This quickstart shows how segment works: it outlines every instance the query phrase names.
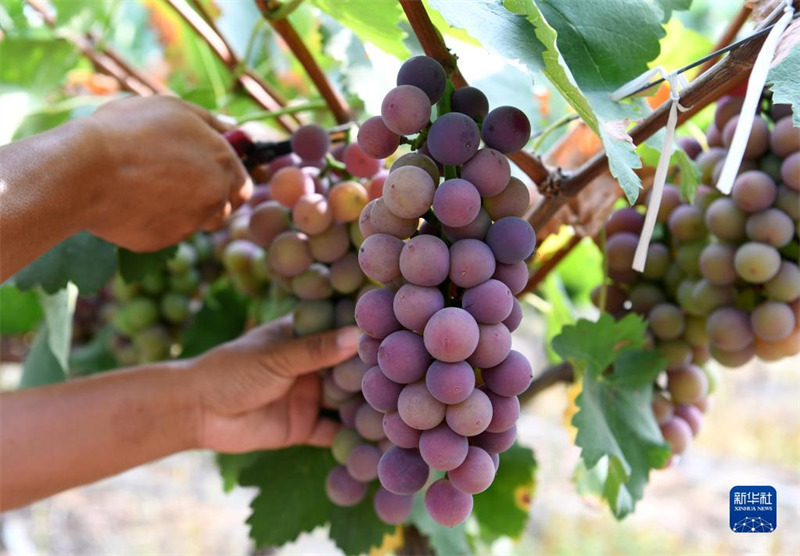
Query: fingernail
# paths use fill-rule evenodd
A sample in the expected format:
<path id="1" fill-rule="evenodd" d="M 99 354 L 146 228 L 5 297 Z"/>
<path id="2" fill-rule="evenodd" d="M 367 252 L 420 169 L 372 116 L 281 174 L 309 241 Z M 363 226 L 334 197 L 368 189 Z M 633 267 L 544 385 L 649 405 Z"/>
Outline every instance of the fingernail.
<path id="1" fill-rule="evenodd" d="M 336 342 L 338 347 L 343 350 L 351 350 L 357 347 L 361 332 L 359 328 L 354 326 L 349 326 L 337 330 L 336 335 Z"/>

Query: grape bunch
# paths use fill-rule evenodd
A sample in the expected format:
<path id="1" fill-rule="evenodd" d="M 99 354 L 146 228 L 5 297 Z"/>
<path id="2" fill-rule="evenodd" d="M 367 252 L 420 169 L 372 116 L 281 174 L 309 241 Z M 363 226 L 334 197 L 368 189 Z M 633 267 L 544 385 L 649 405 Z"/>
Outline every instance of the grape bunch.
<path id="1" fill-rule="evenodd" d="M 718 104 L 714 123 L 706 135 L 710 148 L 705 151 L 693 139 L 683 143 L 688 153 L 695 157 L 705 185 L 699 186 L 693 205 L 682 201 L 679 188 L 668 183 L 665 187 L 653 240 L 649 246 L 646 266 L 640 275 L 630 268 L 644 219 L 639 207 L 624 208 L 613 213 L 605 228 L 608 283 L 594 292 L 595 302 L 611 313 L 620 316 L 632 311 L 646 317 L 653 345 L 668 361 L 666 382 L 657 383 L 653 409 L 663 433 L 676 455 L 682 453 L 697 433 L 715 380 L 703 366 L 710 358 L 727 367 L 740 367 L 756 357 L 766 361 L 774 361 L 800 353 L 800 270 L 798 266 L 800 202 L 800 129 L 794 128 L 787 107 L 766 102 L 754 124 L 731 196 L 724 196 L 711 186 L 717 182 L 738 119 L 743 99 L 728 96 Z"/>
<path id="2" fill-rule="evenodd" d="M 386 523 L 400 523 L 410 514 L 413 496 L 427 486 L 432 469 L 447 474 L 427 487 L 424 505 L 437 523 L 453 527 L 471 514 L 474 495 L 487 489 L 494 479 L 501 453 L 513 446 L 520 406 L 517 396 L 527 389 L 533 376 L 530 364 L 521 353 L 511 350 L 511 333 L 521 322 L 521 308 L 514 296 L 524 288 L 529 274 L 525 261 L 532 255 L 536 241 L 532 227 L 521 217 L 529 205 L 529 193 L 524 183 L 513 177 L 505 154 L 520 150 L 530 138 L 530 124 L 522 111 L 506 106 L 489 111 L 487 98 L 477 89 L 467 87 L 448 94 L 445 71 L 435 60 L 420 55 L 405 62 L 398 73 L 397 86 L 386 94 L 380 115 L 366 120 L 358 133 L 358 147 L 375 160 L 392 155 L 401 143 L 416 143 L 417 149 L 397 158 L 383 181 L 381 194 L 369 202 L 361 213 L 359 223 L 364 240 L 358 252 L 358 263 L 366 276 L 384 286 L 362 294 L 355 307 L 355 320 L 363 332 L 358 351 L 366 370 L 361 380 L 362 394 L 368 405 L 359 407 L 355 422 L 357 432 L 384 445 L 384 454 L 362 446 L 352 447 L 345 466 L 332 470 L 327 487 L 334 502 L 365 489 L 364 481 L 377 475 L 381 483 L 374 497 L 374 510 Z M 437 103 L 438 115 L 431 124 L 432 107 Z"/>
<path id="3" fill-rule="evenodd" d="M 217 276 L 220 270 L 213 257 L 213 248 L 210 237 L 199 232 L 189 240 L 179 244 L 176 252 L 162 270 L 149 273 L 138 281 L 126 282 L 119 273 L 115 275 L 110 285 L 110 303 L 105 304 L 102 310 L 103 318 L 109 322 L 115 333 L 111 339 L 109 349 L 119 363 L 124 366 L 161 361 L 179 353 L 181 333 L 198 307 L 202 285 Z"/>

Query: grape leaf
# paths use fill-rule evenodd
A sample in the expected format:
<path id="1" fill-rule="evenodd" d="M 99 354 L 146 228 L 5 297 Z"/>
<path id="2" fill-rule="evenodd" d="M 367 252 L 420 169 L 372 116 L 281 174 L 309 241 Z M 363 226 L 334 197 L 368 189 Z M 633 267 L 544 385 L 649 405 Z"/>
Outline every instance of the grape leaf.
<path id="1" fill-rule="evenodd" d="M 553 348 L 565 359 L 573 364 L 582 382 L 582 391 L 576 401 L 578 411 L 571 422 L 577 429 L 576 445 L 582 448 L 581 457 L 587 470 L 592 470 L 599 464 L 607 465 L 601 494 L 607 501 L 615 516 L 620 519 L 632 511 L 636 503 L 642 496 L 651 469 L 663 467 L 670 455 L 669 447 L 664 442 L 651 408 L 653 379 L 666 367 L 666 361 L 653 351 L 644 349 L 645 322 L 637 315 L 629 315 L 619 321 L 604 313 L 597 322 L 582 320 L 572 326 L 565 327 L 560 335 L 553 340 Z"/>
<path id="2" fill-rule="evenodd" d="M 254 486 L 259 488 L 259 493 L 251 503 L 252 512 L 247 522 L 250 526 L 250 535 L 257 547 L 278 546 L 295 539 L 301 532 L 308 532 L 328 521 L 334 506 L 326 497 L 324 485 L 327 474 L 335 464 L 329 450 L 305 446 L 299 446 L 282 450 L 265 452 L 251 465 L 240 473 L 240 483 L 244 486 Z"/>
<path id="3" fill-rule="evenodd" d="M 38 39 L 9 36 L 0 41 L 0 60 L 13 60 L 14 63 L 0 63 L 0 93 L 16 90 L 23 90 L 29 95 L 36 97 L 44 97 L 62 84 L 68 71 L 73 68 L 80 58 L 77 49 L 68 40 L 48 38 Z"/>
<path id="4" fill-rule="evenodd" d="M 670 159 L 670 165 L 678 168 L 680 175 L 680 187 L 682 197 L 692 203 L 700 182 L 700 172 L 697 165 L 677 143 L 673 141 L 673 149 Z M 665 129 L 660 129 L 652 136 L 636 148 L 644 163 L 655 168 L 662 153 L 662 147 L 665 134 Z"/>
<path id="5" fill-rule="evenodd" d="M 497 474 L 490 488 L 474 497 L 473 515 L 478 521 L 482 536 L 489 541 L 505 536 L 517 539 L 524 531 L 528 519 L 535 481 L 536 461 L 532 450 L 517 444 L 500 456 L 500 463 Z"/>
<path id="6" fill-rule="evenodd" d="M 436 554 L 447 556 L 455 556 L 473 553 L 469 544 L 465 524 L 460 524 L 452 528 L 446 527 L 435 522 L 425 509 L 423 493 L 415 496 L 414 505 L 410 519 L 420 532 L 427 536 L 430 545 Z"/>
<path id="7" fill-rule="evenodd" d="M 376 487 L 371 488 L 363 500 L 356 506 L 345 508 L 334 505 L 330 512 L 330 537 L 345 554 L 354 554 L 369 553 L 370 549 L 381 545 L 385 534 L 392 533 L 396 527 L 382 522 L 375 513 L 372 501 Z"/>
<path id="8" fill-rule="evenodd" d="M 72 317 L 74 313 L 77 296 L 77 289 L 71 282 L 67 287 L 51 295 L 46 294 L 40 290 L 37 290 L 39 301 L 44 311 L 45 323 L 48 333 L 48 344 L 51 352 L 58 362 L 62 369 L 68 369 L 72 334 Z"/>
<path id="9" fill-rule="evenodd" d="M 145 253 L 137 253 L 121 247 L 117 249 L 117 258 L 119 271 L 124 281 L 128 283 L 142 280 L 146 275 L 159 272 L 165 268 L 167 261 L 173 257 L 177 250 L 177 246 L 171 246 L 155 252 Z"/>
<path id="10" fill-rule="evenodd" d="M 0 284 L 0 335 L 14 335 L 26 333 L 34 329 L 41 321 L 43 317 L 43 312 L 34 291 L 21 291 L 12 283 Z"/>
<path id="11" fill-rule="evenodd" d="M 402 59 L 410 57 L 410 53 L 404 42 L 407 35 L 398 25 L 404 19 L 401 5 L 393 0 L 375 0 L 371 2 L 363 2 L 363 0 L 313 0 L 313 4 L 336 20 L 342 25 L 352 30 L 362 41 L 372 43 L 387 53 Z"/>
<path id="12" fill-rule="evenodd" d="M 99 331 L 90 341 L 84 344 L 73 348 L 70 354 L 70 371 L 73 376 L 84 375 L 88 375 L 109 370 L 116 368 L 118 364 L 114 356 L 108 346 L 115 336 L 115 332 L 111 326 L 106 326 Z"/>
<path id="13" fill-rule="evenodd" d="M 68 282 L 73 282 L 82 294 L 93 293 L 106 284 L 111 277 L 116 267 L 115 246 L 83 230 L 54 247 L 16 274 L 14 278 L 15 283 L 21 290 L 28 290 L 40 285 L 45 292 L 52 294 L 65 287 Z"/>
<path id="14" fill-rule="evenodd" d="M 64 369 L 53 354 L 49 346 L 47 328 L 43 323 L 25 359 L 19 389 L 26 389 L 65 381 L 67 377 Z"/>
<path id="15" fill-rule="evenodd" d="M 773 102 L 792 105 L 793 115 L 793 125 L 800 128 L 800 72 L 797 71 L 800 66 L 800 44 L 796 44 L 781 61 L 770 70 L 767 79 L 767 85 L 770 86 L 773 93 Z"/>
<path id="16" fill-rule="evenodd" d="M 200 354 L 215 346 L 238 337 L 245 329 L 247 314 L 247 299 L 233 288 L 226 280 L 220 280 L 212 286 L 206 296 L 203 306 L 195 317 L 193 322 L 183 331 L 182 338 L 183 351 L 181 357 L 192 357 Z"/>
<path id="17" fill-rule="evenodd" d="M 672 17 L 672 11 L 682 11 L 687 10 L 691 7 L 692 0 L 656 0 L 661 7 L 664 14 L 662 21 L 666 22 Z"/>
<path id="18" fill-rule="evenodd" d="M 263 452 L 251 452 L 242 454 L 228 454 L 220 453 L 216 454 L 216 461 L 223 479 L 223 487 L 225 492 L 230 492 L 235 486 L 239 479 L 241 472 L 256 462 Z"/>

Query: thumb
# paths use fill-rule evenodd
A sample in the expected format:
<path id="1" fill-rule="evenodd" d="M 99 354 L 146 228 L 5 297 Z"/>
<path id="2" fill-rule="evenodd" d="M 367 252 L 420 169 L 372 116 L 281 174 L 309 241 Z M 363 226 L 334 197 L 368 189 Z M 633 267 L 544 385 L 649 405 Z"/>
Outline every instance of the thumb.
<path id="1" fill-rule="evenodd" d="M 329 367 L 333 366 L 352 357 L 357 351 L 358 340 L 361 334 L 360 330 L 354 326 L 347 326 L 339 329 L 295 339 L 288 340 L 278 343 L 262 356 L 262 363 L 277 375 L 287 378 L 291 378 Z"/>

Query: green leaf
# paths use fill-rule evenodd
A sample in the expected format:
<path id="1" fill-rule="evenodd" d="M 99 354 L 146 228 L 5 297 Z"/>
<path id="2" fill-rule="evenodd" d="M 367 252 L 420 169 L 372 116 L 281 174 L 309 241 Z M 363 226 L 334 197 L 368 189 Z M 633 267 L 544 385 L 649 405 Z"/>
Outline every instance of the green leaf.
<path id="1" fill-rule="evenodd" d="M 110 343 L 115 336 L 115 332 L 111 326 L 105 326 L 86 344 L 72 348 L 70 355 L 70 370 L 73 376 L 81 375 L 87 375 L 105 371 L 111 370 L 117 367 L 117 362 L 109 347 Z"/>
<path id="2" fill-rule="evenodd" d="M 256 306 L 257 322 L 264 323 L 270 322 L 290 313 L 296 306 L 298 301 L 295 296 L 287 294 L 282 286 L 272 281 L 269 286 L 269 295 L 258 300 Z"/>
<path id="3" fill-rule="evenodd" d="M 12 283 L 0 284 L 0 335 L 7 336 L 22 334 L 33 330 L 41 321 L 43 317 L 43 312 L 34 291 L 21 291 Z"/>
<path id="4" fill-rule="evenodd" d="M 665 369 L 666 361 L 651 350 L 643 349 L 646 324 L 640 317 L 631 314 L 617 322 L 609 315 L 603 314 L 597 322 L 582 320 L 575 325 L 566 327 L 553 342 L 554 349 L 577 369 L 584 388 L 576 400 L 578 411 L 571 422 L 577 429 L 576 445 L 582 448 L 581 457 L 586 469 L 602 477 L 603 486 L 601 494 L 607 501 L 614 515 L 619 519 L 630 513 L 643 494 L 651 469 L 662 467 L 670 456 L 670 449 L 664 442 L 651 408 L 653 380 Z M 594 468 L 601 463 L 608 466 L 605 474 Z"/>
<path id="5" fill-rule="evenodd" d="M 355 506 L 346 508 L 334 505 L 330 512 L 330 537 L 345 554 L 364 554 L 369 553 L 370 549 L 381 546 L 385 534 L 393 533 L 395 526 L 386 524 L 379 519 L 374 510 L 372 501 L 377 485 L 373 485 L 363 500 Z"/>
<path id="6" fill-rule="evenodd" d="M 228 454 L 220 453 L 216 454 L 216 461 L 223 479 L 223 487 L 226 493 L 232 491 L 238 482 L 242 471 L 255 463 L 263 454 L 263 452 L 251 452 L 242 454 Z"/>
<path id="7" fill-rule="evenodd" d="M 119 271 L 125 282 L 129 283 L 142 280 L 146 275 L 156 273 L 161 271 L 165 268 L 167 261 L 173 257 L 177 250 L 177 246 L 171 246 L 159 251 L 147 253 L 137 253 L 121 247 L 117 249 L 117 261 Z"/>
<path id="8" fill-rule="evenodd" d="M 77 296 L 77 289 L 71 282 L 67 287 L 51 295 L 46 294 L 40 290 L 37 290 L 39 301 L 44 311 L 45 323 L 48 333 L 48 344 L 53 355 L 64 370 L 69 368 L 69 355 L 71 346 L 72 328 L 72 318 L 74 313 Z"/>
<path id="9" fill-rule="evenodd" d="M 16 274 L 13 280 L 20 289 L 27 290 L 40 285 L 45 292 L 52 294 L 65 287 L 68 282 L 73 282 L 82 294 L 93 293 L 106 284 L 111 277 L 116 267 L 115 246 L 87 232 L 83 231 L 72 236 L 50 250 Z"/>
<path id="10" fill-rule="evenodd" d="M 595 242 L 590 238 L 584 238 L 579 243 L 558 265 L 556 270 L 567 292 L 576 305 L 588 305 L 592 303 L 590 297 L 592 290 L 603 281 L 602 253 Z"/>
<path id="11" fill-rule="evenodd" d="M 430 545 L 437 555 L 448 556 L 455 556 L 473 553 L 468 541 L 465 524 L 461 524 L 451 528 L 440 525 L 431 518 L 424 505 L 424 494 L 415 495 L 414 505 L 410 519 L 413 524 L 428 538 Z"/>
<path id="12" fill-rule="evenodd" d="M 46 325 L 42 325 L 25 359 L 19 389 L 25 389 L 66 381 L 66 373 L 50 349 Z"/>
<path id="13" fill-rule="evenodd" d="M 537 464 L 532 450 L 516 444 L 500 456 L 500 463 L 497 474 L 490 488 L 474 497 L 473 515 L 478 521 L 482 536 L 491 541 L 501 537 L 519 538 L 524 531 L 529 517 L 531 501 L 533 495 L 535 474 Z"/>
<path id="14" fill-rule="evenodd" d="M 549 363 L 555 363 L 561 361 L 553 349 L 551 343 L 552 339 L 560 333 L 564 326 L 575 322 L 575 310 L 569 298 L 557 273 L 551 273 L 541 285 L 541 291 L 549 307 L 545 312 L 546 328 L 545 347 Z M 522 300 L 532 300 L 527 295 Z"/>
<path id="15" fill-rule="evenodd" d="M 789 104 L 792 106 L 793 114 L 793 123 L 794 127 L 800 127 L 800 72 L 797 71 L 800 66 L 800 44 L 796 44 L 790 51 L 781 62 L 770 69 L 767 79 L 767 85 L 771 87 L 774 103 Z"/>
<path id="16" fill-rule="evenodd" d="M 184 347 L 180 357 L 192 357 L 200 354 L 217 345 L 236 338 L 244 332 L 247 318 L 247 299 L 232 287 L 227 281 L 221 280 L 214 284 L 210 289 L 205 299 L 204 304 L 189 327 L 183 331 L 181 343 Z"/>
<path id="17" fill-rule="evenodd" d="M 661 7 L 664 14 L 662 21 L 667 22 L 672 17 L 672 11 L 682 11 L 687 10 L 691 7 L 692 0 L 656 0 Z"/>
<path id="18" fill-rule="evenodd" d="M 352 30 L 362 41 L 373 43 L 384 51 L 401 59 L 412 56 L 404 43 L 407 34 L 399 27 L 399 23 L 404 20 L 403 11 L 399 3 L 393 0 L 374 0 L 368 3 L 361 0 L 313 0 L 313 4 L 336 20 L 342 25 Z"/>
<path id="19" fill-rule="evenodd" d="M 295 539 L 301 533 L 310 531 L 328 521 L 334 506 L 326 497 L 324 485 L 327 474 L 336 465 L 329 449 L 299 446 L 277 451 L 265 452 L 251 465 L 241 472 L 240 481 L 243 486 L 254 486 L 259 488 L 259 493 L 250 504 L 252 512 L 247 521 L 250 527 L 250 535 L 257 547 L 278 546 Z"/>
<path id="20" fill-rule="evenodd" d="M 32 96 L 43 97 L 52 92 L 62 84 L 68 71 L 74 67 L 79 58 L 76 48 L 65 39 L 37 39 L 18 37 L 5 37 L 0 43 L 0 60 L 13 60 L 14 63 L 0 63 L 0 93 L 16 90 L 23 90 Z"/>
<path id="21" fill-rule="evenodd" d="M 700 180 L 700 172 L 697 165 L 677 143 L 673 141 L 673 149 L 670 158 L 670 166 L 677 167 L 680 173 L 680 184 L 682 197 L 692 203 Z M 665 130 L 661 129 L 636 148 L 646 165 L 655 167 L 663 151 L 662 147 L 665 134 Z"/>

